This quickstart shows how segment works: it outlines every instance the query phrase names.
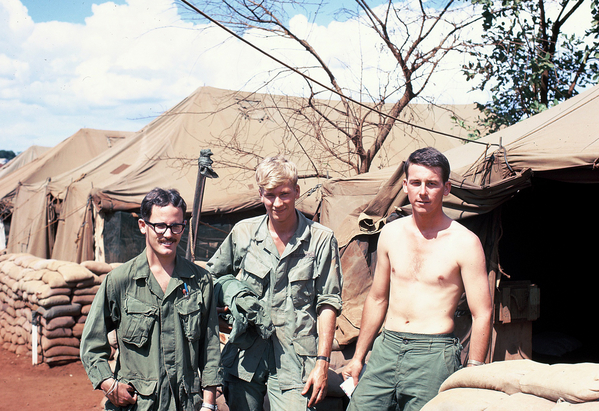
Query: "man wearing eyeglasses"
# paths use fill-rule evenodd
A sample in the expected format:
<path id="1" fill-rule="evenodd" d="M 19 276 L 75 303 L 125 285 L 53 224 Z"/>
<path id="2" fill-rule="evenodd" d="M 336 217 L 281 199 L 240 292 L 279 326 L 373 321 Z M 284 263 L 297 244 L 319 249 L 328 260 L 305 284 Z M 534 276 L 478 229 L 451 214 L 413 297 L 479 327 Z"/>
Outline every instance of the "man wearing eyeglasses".
<path id="1" fill-rule="evenodd" d="M 203 411 L 216 410 L 216 386 L 222 384 L 217 314 L 211 278 L 207 271 L 177 255 L 177 247 L 185 227 L 186 203 L 177 191 L 155 188 L 145 196 L 141 204 L 139 226 L 141 233 L 145 235 L 146 248 L 140 255 L 112 271 L 102 284 L 94 300 L 86 321 L 81 343 L 81 359 L 94 388 L 102 390 L 108 399 L 105 406 L 106 410 L 181 410 L 188 411 L 197 410 L 200 404 Z M 110 352 L 107 333 L 117 329 L 119 353 L 114 374 L 108 363 Z"/>

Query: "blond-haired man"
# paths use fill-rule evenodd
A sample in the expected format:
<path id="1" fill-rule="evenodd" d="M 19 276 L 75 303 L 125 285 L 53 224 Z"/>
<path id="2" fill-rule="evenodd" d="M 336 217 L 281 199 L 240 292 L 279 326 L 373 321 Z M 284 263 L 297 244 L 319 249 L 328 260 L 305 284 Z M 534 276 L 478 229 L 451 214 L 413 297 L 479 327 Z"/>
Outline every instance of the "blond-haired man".
<path id="1" fill-rule="evenodd" d="M 220 284 L 230 284 L 233 278 L 242 285 L 235 289 L 240 299 L 237 314 L 258 311 L 258 316 L 248 316 L 248 326 L 231 338 L 223 352 L 227 401 L 230 408 L 238 411 L 263 409 L 263 399 L 267 393 L 272 410 L 307 410 L 326 397 L 328 367 L 335 326 L 335 320 L 341 309 L 341 293 L 342 279 L 337 242 L 331 230 L 308 219 L 296 210 L 295 203 L 300 194 L 296 165 L 278 156 L 264 159 L 257 168 L 256 175 L 261 200 L 266 209 L 266 215 L 244 220 L 237 224 L 206 266 Z M 248 305 L 248 296 L 255 301 Z M 225 290 L 225 295 L 234 294 Z"/>

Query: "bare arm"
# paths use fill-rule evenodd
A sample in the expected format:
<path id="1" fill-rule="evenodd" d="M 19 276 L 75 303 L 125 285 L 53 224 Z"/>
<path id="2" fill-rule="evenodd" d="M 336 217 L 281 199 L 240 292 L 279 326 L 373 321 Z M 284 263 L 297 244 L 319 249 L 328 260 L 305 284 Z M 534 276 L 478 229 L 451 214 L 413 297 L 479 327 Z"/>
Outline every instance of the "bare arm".
<path id="1" fill-rule="evenodd" d="M 477 237 L 472 234 L 471 245 L 462 249 L 468 251 L 461 262 L 461 272 L 469 308 L 472 315 L 472 328 L 469 355 L 469 359 L 480 362 L 485 362 L 488 351 L 491 332 L 492 308 L 492 304 L 483 248 Z"/>
<path id="2" fill-rule="evenodd" d="M 100 386 L 101 390 L 103 391 L 110 402 L 114 405 L 121 407 L 125 407 L 131 404 L 135 404 L 137 400 L 137 394 L 132 386 L 128 384 L 121 383 L 112 378 L 110 378 L 103 381 Z"/>
<path id="3" fill-rule="evenodd" d="M 375 269 L 375 273 L 372 285 L 364 304 L 359 335 L 354 356 L 343 372 L 344 378 L 352 377 L 357 385 L 360 373 L 364 365 L 364 361 L 367 354 L 384 321 L 387 312 L 389 300 L 390 280 L 390 263 L 388 252 L 385 230 L 383 229 L 378 243 L 377 254 L 377 264 Z"/>
<path id="4" fill-rule="evenodd" d="M 331 306 L 325 305 L 321 307 L 318 318 L 318 338 L 319 336 L 318 356 L 330 357 L 335 330 L 337 311 Z M 317 360 L 316 365 L 310 374 L 301 395 L 307 394 L 312 386 L 312 391 L 308 406 L 311 407 L 324 399 L 327 393 L 329 361 Z"/>
<path id="5" fill-rule="evenodd" d="M 208 404 L 212 405 L 216 404 L 216 386 L 208 386 L 210 387 L 205 387 L 203 391 L 203 404 Z M 207 409 L 209 408 L 203 407 L 201 408 L 203 409 Z"/>

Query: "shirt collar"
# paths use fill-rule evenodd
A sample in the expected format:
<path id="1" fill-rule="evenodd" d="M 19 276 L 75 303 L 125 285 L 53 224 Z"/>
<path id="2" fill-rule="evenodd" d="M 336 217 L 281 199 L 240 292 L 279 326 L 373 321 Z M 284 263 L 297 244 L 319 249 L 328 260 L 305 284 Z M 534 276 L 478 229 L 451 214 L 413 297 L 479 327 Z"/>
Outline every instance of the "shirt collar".
<path id="1" fill-rule="evenodd" d="M 150 270 L 146 252 L 147 250 L 144 248 L 143 252 L 135 258 L 134 264 L 135 268 L 135 272 L 133 274 L 134 279 L 148 278 L 150 274 Z M 180 279 L 186 279 L 194 277 L 195 273 L 191 270 L 183 270 L 179 269 L 185 264 L 181 261 L 184 258 L 177 254 L 176 259 L 175 268 L 171 278 Z"/>

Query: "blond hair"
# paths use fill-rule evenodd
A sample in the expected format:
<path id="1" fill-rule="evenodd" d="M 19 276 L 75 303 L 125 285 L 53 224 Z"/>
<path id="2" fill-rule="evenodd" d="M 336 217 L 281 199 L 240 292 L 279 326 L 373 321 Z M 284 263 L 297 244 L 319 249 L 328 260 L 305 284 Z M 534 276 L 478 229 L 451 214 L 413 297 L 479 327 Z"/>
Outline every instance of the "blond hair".
<path id="1" fill-rule="evenodd" d="M 298 173 L 295 164 L 291 162 L 279 155 L 272 157 L 265 157 L 255 170 L 256 181 L 261 190 L 266 189 L 272 189 L 284 184 L 290 183 L 294 186 L 297 185 L 298 179 Z"/>

